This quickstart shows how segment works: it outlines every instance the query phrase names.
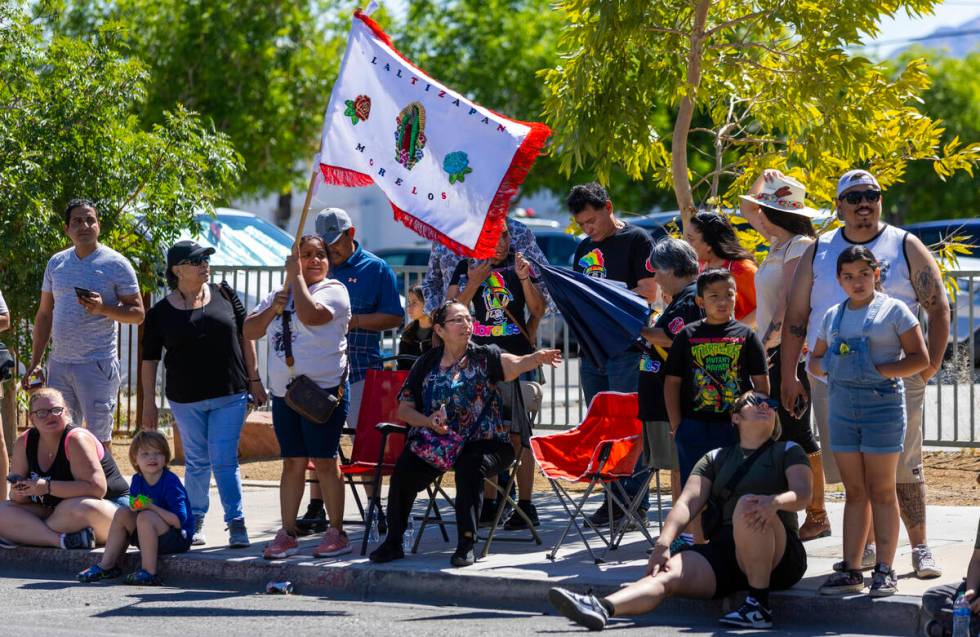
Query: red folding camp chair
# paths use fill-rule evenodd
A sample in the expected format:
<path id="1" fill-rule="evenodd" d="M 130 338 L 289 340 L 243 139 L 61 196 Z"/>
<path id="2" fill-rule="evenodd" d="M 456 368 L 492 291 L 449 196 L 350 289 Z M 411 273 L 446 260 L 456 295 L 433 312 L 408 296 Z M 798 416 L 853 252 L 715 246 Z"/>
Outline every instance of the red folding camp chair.
<path id="1" fill-rule="evenodd" d="M 351 456 L 342 462 L 340 469 L 354 494 L 355 499 L 361 504 L 354 485 L 371 486 L 372 497 L 368 498 L 366 514 L 362 515 L 365 529 L 360 555 L 366 554 L 369 533 L 376 518 L 383 519 L 380 498 L 382 478 L 392 474 L 396 462 L 404 447 L 407 429 L 406 425 L 397 419 L 398 395 L 409 372 L 392 370 L 369 370 L 365 379 L 364 391 L 357 420 Z"/>
<path id="2" fill-rule="evenodd" d="M 637 526 L 651 544 L 653 540 L 635 515 L 635 509 L 628 506 L 629 499 L 617 481 L 632 475 L 642 450 L 642 424 L 638 417 L 637 393 L 601 392 L 593 398 L 583 422 L 574 429 L 560 433 L 531 437 L 531 449 L 536 461 L 548 480 L 569 518 L 566 526 L 548 557 L 553 561 L 573 524 L 595 563 L 601 563 L 607 551 L 616 549 L 628 524 Z M 596 487 L 602 485 L 613 521 L 612 506 L 618 506 L 624 513 L 619 522 L 612 523 L 608 537 L 581 512 Z M 606 546 L 602 558 L 597 558 L 578 520 L 580 516 Z M 577 501 L 560 482 L 588 483 L 586 490 Z"/>

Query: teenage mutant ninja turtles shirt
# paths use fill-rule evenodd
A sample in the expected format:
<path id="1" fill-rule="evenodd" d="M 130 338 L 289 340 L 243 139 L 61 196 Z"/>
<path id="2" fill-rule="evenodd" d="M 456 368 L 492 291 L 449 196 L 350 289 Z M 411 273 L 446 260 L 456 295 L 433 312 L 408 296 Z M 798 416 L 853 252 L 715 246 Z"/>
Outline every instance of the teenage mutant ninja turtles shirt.
<path id="1" fill-rule="evenodd" d="M 743 324 L 733 320 L 725 324 L 710 324 L 703 320 L 688 325 L 674 339 L 666 364 L 666 374 L 682 378 L 681 401 L 684 417 L 710 421 L 729 421 L 732 405 L 739 395 L 752 388 L 750 377 L 754 375 L 765 375 L 767 371 L 765 351 L 756 333 Z"/>
<path id="2" fill-rule="evenodd" d="M 473 342 L 483 345 L 496 345 L 506 352 L 516 355 L 526 355 L 534 350 L 522 331 L 526 332 L 525 308 L 526 304 L 522 283 L 516 273 L 511 257 L 499 266 L 495 267 L 474 296 L 472 302 L 474 311 Z M 464 259 L 457 265 L 449 285 L 458 285 L 461 291 L 467 284 L 467 271 L 470 259 Z"/>
<path id="3" fill-rule="evenodd" d="M 649 234 L 642 228 L 625 223 L 623 227 L 617 230 L 614 234 L 598 243 L 587 237 L 581 241 L 576 250 L 573 262 L 573 270 L 597 278 L 602 278 L 625 283 L 628 289 L 635 289 L 640 279 L 653 277 L 654 273 L 648 262 L 653 243 Z"/>

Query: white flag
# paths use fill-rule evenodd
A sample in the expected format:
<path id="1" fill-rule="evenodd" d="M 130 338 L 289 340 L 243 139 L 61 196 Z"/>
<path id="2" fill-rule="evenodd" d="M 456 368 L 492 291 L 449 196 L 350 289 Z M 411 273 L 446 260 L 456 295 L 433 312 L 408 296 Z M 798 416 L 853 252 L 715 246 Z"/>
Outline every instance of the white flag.
<path id="1" fill-rule="evenodd" d="M 390 39 L 375 22 L 360 12 L 356 12 L 342 64 L 324 119 L 320 163 L 326 183 L 347 186 L 378 185 L 388 197 L 397 219 L 426 238 L 439 241 L 461 254 L 483 259 L 492 256 L 511 201 L 551 132 L 544 124 L 515 121 L 468 100 L 419 70 L 393 47 Z"/>

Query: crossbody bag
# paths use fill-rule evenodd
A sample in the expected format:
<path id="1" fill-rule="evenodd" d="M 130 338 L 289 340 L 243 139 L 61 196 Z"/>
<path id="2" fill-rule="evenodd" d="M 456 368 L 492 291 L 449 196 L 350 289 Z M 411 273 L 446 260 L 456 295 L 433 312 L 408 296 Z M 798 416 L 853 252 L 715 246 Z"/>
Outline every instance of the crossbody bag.
<path id="1" fill-rule="evenodd" d="M 349 357 L 345 367 L 336 392 L 319 387 L 314 381 L 304 374 L 296 376 L 293 369 L 295 361 L 292 349 L 292 338 L 290 324 L 291 311 L 282 311 L 282 331 L 285 354 L 285 361 L 289 370 L 290 380 L 287 385 L 284 399 L 288 406 L 304 418 L 316 424 L 325 424 L 329 422 L 334 411 L 343 399 L 349 371 Z"/>

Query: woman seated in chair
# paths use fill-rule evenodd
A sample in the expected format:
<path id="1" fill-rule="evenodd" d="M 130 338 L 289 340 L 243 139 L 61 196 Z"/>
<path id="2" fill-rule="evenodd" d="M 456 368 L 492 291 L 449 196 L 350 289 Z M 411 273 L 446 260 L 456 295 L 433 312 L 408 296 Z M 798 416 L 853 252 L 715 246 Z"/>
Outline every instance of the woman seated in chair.
<path id="1" fill-rule="evenodd" d="M 509 429 L 501 420 L 502 405 L 496 382 L 515 380 L 521 374 L 543 364 L 555 366 L 562 361 L 559 350 L 541 350 L 523 357 L 505 353 L 494 347 L 472 344 L 473 321 L 465 305 L 449 300 L 433 314 L 433 328 L 443 344 L 426 352 L 415 363 L 400 394 L 398 417 L 410 426 L 407 446 L 395 465 L 388 496 L 388 532 L 385 540 L 369 557 L 374 562 L 387 562 L 404 557 L 402 540 L 416 495 L 448 469 L 454 469 L 456 489 L 455 506 L 458 542 L 450 563 L 456 566 L 468 566 L 474 562 L 475 537 L 485 479 L 515 460 Z"/>
<path id="2" fill-rule="evenodd" d="M 654 611 L 667 596 L 698 598 L 722 598 L 745 588 L 750 592 L 742 605 L 719 620 L 726 625 L 747 628 L 771 628 L 772 622 L 768 591 L 791 588 L 803 577 L 807 564 L 805 551 L 799 538 L 796 512 L 805 509 L 811 497 L 811 475 L 805 451 L 794 442 L 774 442 L 779 436 L 776 401 L 760 393 L 746 392 L 733 403 L 732 418 L 740 442 L 711 451 L 698 462 L 667 519 L 650 556 L 645 576 L 607 597 L 577 594 L 560 588 L 550 589 L 549 600 L 563 615 L 592 630 L 602 630 L 610 617 L 636 615 Z M 672 556 L 669 545 L 712 498 L 717 515 L 704 514 L 702 523 L 711 527 L 710 517 L 718 520 L 713 529 L 704 529 L 710 543 L 686 547 Z M 734 479 L 737 470 L 742 479 Z"/>

